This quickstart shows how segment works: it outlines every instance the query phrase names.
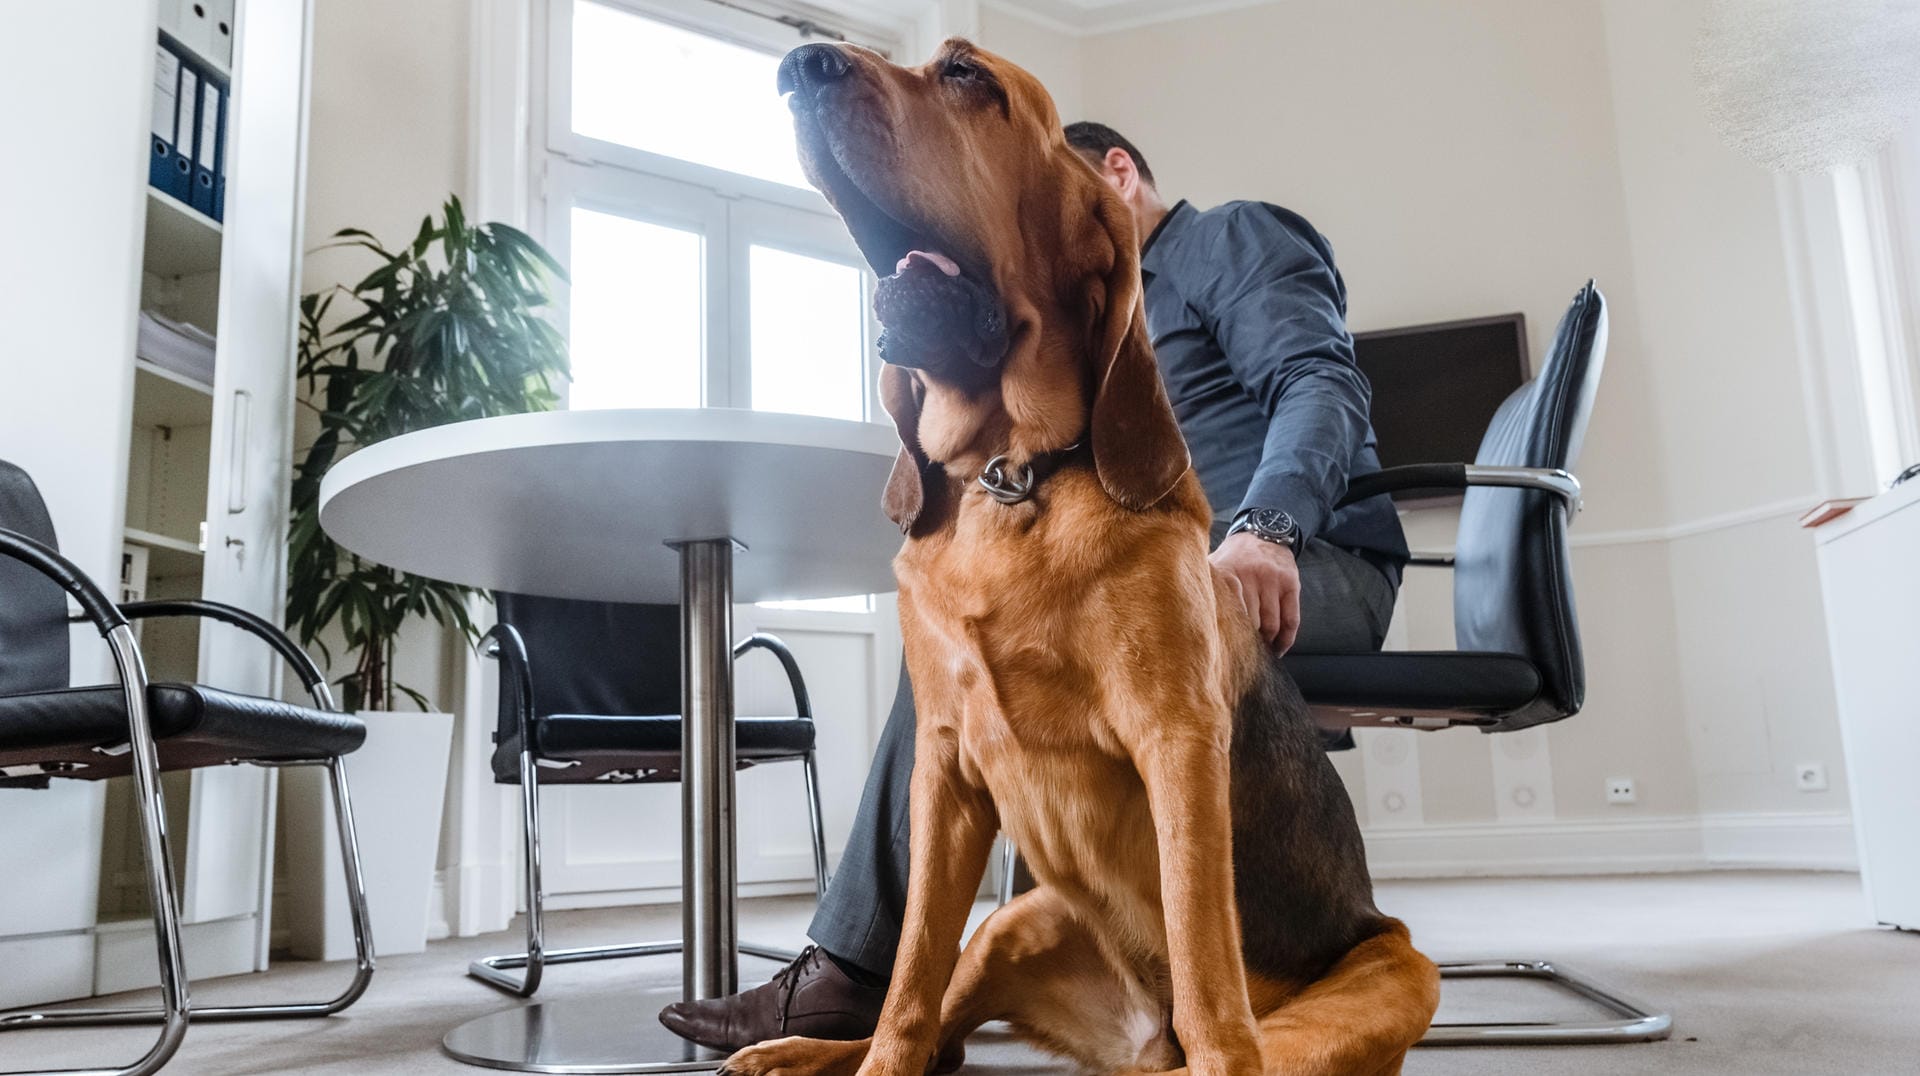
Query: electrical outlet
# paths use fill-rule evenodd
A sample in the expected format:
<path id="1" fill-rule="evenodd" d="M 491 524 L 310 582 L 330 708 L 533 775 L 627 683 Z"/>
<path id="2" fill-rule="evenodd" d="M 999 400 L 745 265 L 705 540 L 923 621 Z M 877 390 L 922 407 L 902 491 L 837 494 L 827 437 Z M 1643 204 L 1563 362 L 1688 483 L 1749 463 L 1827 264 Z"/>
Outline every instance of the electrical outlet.
<path id="1" fill-rule="evenodd" d="M 1828 790 L 1829 786 L 1826 770 L 1822 762 L 1802 762 L 1796 764 L 1794 770 L 1796 786 L 1800 792 L 1818 792 Z"/>
<path id="2" fill-rule="evenodd" d="M 1628 805 L 1637 803 L 1637 789 L 1634 779 L 1630 777 L 1612 777 L 1605 780 L 1606 802 L 1615 805 Z"/>

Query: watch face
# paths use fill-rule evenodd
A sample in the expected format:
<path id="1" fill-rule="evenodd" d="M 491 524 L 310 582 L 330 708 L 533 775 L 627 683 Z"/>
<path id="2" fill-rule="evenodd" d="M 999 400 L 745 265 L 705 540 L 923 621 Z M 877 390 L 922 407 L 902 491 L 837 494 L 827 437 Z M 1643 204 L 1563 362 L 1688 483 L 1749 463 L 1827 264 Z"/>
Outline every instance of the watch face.
<path id="1" fill-rule="evenodd" d="M 1249 523 L 1259 531 L 1276 536 L 1290 536 L 1296 526 L 1290 515 L 1284 511 L 1276 509 L 1258 509 L 1249 515 Z"/>

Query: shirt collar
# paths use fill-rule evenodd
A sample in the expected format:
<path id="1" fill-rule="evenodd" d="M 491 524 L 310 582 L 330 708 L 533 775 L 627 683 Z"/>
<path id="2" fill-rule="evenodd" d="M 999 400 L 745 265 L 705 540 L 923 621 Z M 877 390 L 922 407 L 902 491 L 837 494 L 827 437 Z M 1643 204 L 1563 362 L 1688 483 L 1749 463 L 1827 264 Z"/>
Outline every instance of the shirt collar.
<path id="1" fill-rule="evenodd" d="M 1143 272 L 1156 272 L 1156 266 L 1152 256 L 1158 242 L 1183 214 L 1192 211 L 1186 199 L 1180 199 L 1158 222 L 1143 246 L 1141 258 L 1141 268 Z"/>

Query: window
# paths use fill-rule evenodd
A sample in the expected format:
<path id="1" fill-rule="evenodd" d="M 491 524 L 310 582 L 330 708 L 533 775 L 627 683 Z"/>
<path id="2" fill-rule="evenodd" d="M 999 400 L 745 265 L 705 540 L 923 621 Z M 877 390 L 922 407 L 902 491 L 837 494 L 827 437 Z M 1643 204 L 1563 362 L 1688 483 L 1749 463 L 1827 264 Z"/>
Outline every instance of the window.
<path id="1" fill-rule="evenodd" d="M 784 104 L 774 92 L 778 56 L 596 3 L 575 4 L 572 37 L 572 129 L 576 134 L 801 188 L 808 186 L 798 165 L 791 122 Z"/>
<path id="2" fill-rule="evenodd" d="M 1910 260 L 1909 237 L 1901 234 L 1901 223 L 1913 213 L 1902 201 L 1911 194 L 1898 188 L 1900 155 L 1908 147 L 1896 146 L 1872 162 L 1834 170 L 1833 179 L 1849 318 L 1853 338 L 1867 452 L 1875 484 L 1884 484 L 1920 458 L 1920 370 L 1916 370 L 1915 322 L 1909 280 L 1920 279 L 1920 265 Z M 1919 124 L 1909 141 L 1920 141 Z"/>
<path id="3" fill-rule="evenodd" d="M 575 206 L 570 210 L 571 290 L 569 329 L 574 371 L 572 394 L 575 407 L 698 407 L 701 402 L 700 370 L 702 341 L 700 288 L 705 239 L 695 232 Z"/>
<path id="4" fill-rule="evenodd" d="M 751 371 L 751 397 L 784 411 L 855 420 L 864 419 L 864 370 L 848 362 L 846 356 L 861 354 L 868 288 L 864 274 L 855 267 L 766 246 L 753 245 L 749 257 L 749 339 L 755 358 Z"/>
<path id="5" fill-rule="evenodd" d="M 801 175 L 789 111 L 775 88 L 779 57 L 802 40 L 790 26 L 709 0 L 546 0 L 544 107 L 537 109 L 534 142 L 546 244 L 570 270 L 566 304 L 574 373 L 566 398 L 569 408 L 746 407 L 859 421 L 884 420 L 876 398 L 878 327 L 870 314 L 871 274 L 838 218 Z M 872 600 L 865 596 L 773 605 L 819 611 L 871 611 Z"/>
<path id="6" fill-rule="evenodd" d="M 543 166 L 546 242 L 570 269 L 567 321 L 575 372 L 567 401 L 570 408 L 745 407 L 855 420 L 877 416 L 875 326 L 869 311 L 872 276 L 838 219 L 801 175 L 789 113 L 774 84 L 780 55 L 801 39 L 790 28 L 705 0 L 549 0 Z M 739 33 L 742 22 L 758 19 L 763 36 Z"/>

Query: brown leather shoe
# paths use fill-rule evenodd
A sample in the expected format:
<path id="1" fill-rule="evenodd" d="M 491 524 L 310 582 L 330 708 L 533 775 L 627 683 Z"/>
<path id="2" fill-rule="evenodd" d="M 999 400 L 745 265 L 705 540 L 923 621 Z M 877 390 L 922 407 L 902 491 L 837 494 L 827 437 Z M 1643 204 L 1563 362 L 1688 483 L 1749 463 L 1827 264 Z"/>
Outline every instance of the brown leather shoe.
<path id="1" fill-rule="evenodd" d="M 886 995 L 885 987 L 867 987 L 852 981 L 818 946 L 809 946 L 788 966 L 763 985 L 725 998 L 676 1003 L 663 1009 L 658 1018 L 668 1029 L 691 1041 L 718 1050 L 734 1051 L 768 1040 L 794 1035 L 829 1040 L 856 1040 L 873 1035 Z"/>

